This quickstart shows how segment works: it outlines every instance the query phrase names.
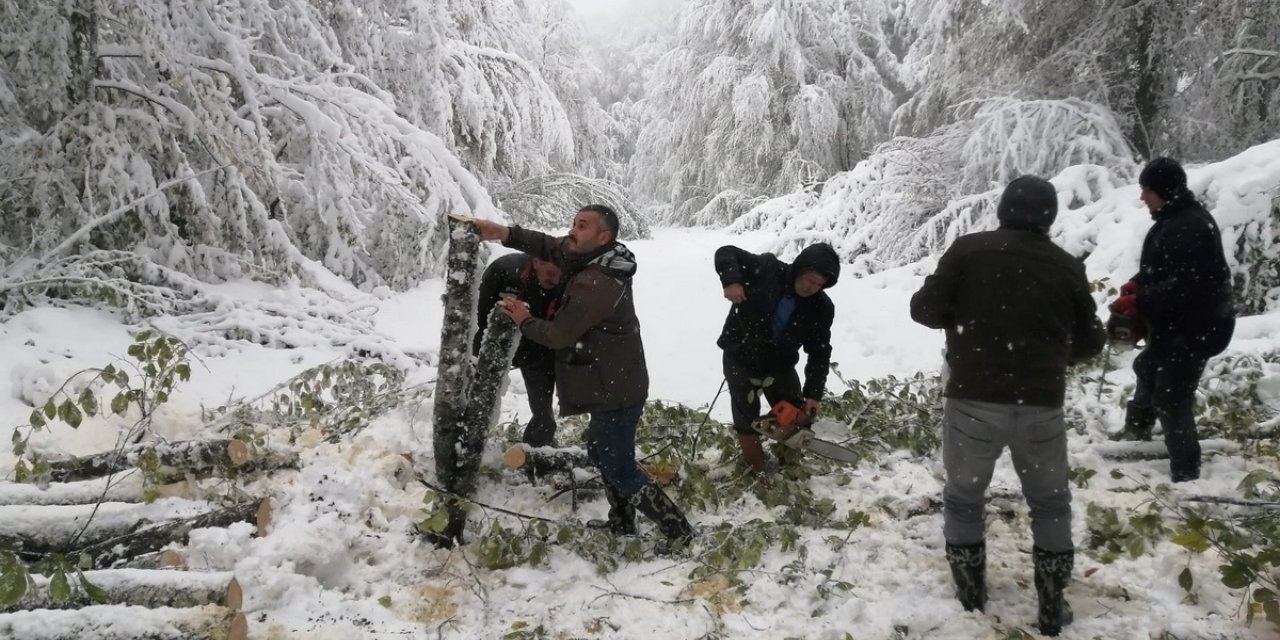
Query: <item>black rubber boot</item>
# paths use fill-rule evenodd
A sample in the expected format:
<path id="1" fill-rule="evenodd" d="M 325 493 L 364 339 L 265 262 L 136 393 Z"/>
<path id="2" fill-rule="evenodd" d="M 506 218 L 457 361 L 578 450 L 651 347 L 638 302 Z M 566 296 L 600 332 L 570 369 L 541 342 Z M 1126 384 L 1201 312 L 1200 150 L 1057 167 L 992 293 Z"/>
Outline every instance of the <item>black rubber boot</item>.
<path id="1" fill-rule="evenodd" d="M 1130 440 L 1151 441 L 1153 429 L 1156 421 L 1157 415 L 1153 407 L 1147 406 L 1139 406 L 1130 401 L 1126 407 L 1124 430 L 1117 439 L 1124 440 Z"/>
<path id="2" fill-rule="evenodd" d="M 617 536 L 635 535 L 637 533 L 635 519 L 635 507 L 622 496 L 614 486 L 605 484 L 605 495 L 610 507 L 607 520 L 589 520 L 586 525 L 591 528 L 606 529 Z"/>
<path id="3" fill-rule="evenodd" d="M 1073 613 L 1065 598 L 1065 589 L 1070 582 L 1074 564 L 1074 550 L 1059 552 L 1049 552 L 1034 546 L 1033 551 L 1034 573 L 1034 581 L 1037 592 L 1039 604 L 1038 622 L 1041 633 L 1047 636 L 1057 636 L 1063 627 L 1073 621 Z"/>
<path id="4" fill-rule="evenodd" d="M 695 536 L 694 530 L 680 509 L 663 490 L 655 484 L 645 484 L 631 499 L 635 509 L 639 511 L 655 522 L 659 530 L 668 540 L 673 548 L 681 548 L 688 545 Z"/>
<path id="5" fill-rule="evenodd" d="M 985 577 L 985 541 L 972 545 L 960 546 L 946 543 L 946 555 L 956 587 L 956 596 L 966 611 L 984 611 L 987 600 L 987 593 Z"/>

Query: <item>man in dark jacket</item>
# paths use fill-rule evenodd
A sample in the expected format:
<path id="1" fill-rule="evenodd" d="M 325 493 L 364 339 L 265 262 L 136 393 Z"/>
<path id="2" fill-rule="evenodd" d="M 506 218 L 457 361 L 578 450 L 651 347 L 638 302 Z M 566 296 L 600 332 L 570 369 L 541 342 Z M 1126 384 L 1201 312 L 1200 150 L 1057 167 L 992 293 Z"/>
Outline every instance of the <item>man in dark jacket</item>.
<path id="1" fill-rule="evenodd" d="M 533 317 L 543 319 L 553 318 L 556 302 L 560 293 L 561 270 L 555 263 L 520 253 L 513 253 L 494 260 L 484 271 L 479 290 L 479 330 L 474 338 L 473 353 L 479 353 L 490 312 L 498 300 L 505 297 L 525 302 Z M 512 361 L 512 366 L 520 370 L 524 382 L 532 416 L 523 433 L 522 442 L 534 447 L 555 446 L 556 423 L 553 407 L 554 382 L 554 358 L 552 350 L 531 340 L 521 339 Z"/>
<path id="2" fill-rule="evenodd" d="M 566 237 L 556 238 L 537 232 L 481 220 L 475 221 L 483 240 L 501 240 L 505 245 L 560 265 L 568 282 L 552 319 L 534 318 L 524 305 L 507 301 L 499 303 L 527 339 L 554 349 L 557 389 L 562 415 L 589 413 L 587 453 L 600 470 L 610 507 L 608 526 L 617 534 L 635 533 L 634 513 L 637 509 L 656 522 L 661 532 L 678 546 L 689 543 L 695 532 L 677 505 L 636 464 L 634 434 L 648 394 L 648 376 L 638 318 L 635 313 L 632 285 L 637 263 L 631 251 L 616 241 L 620 223 L 614 211 L 603 205 L 587 205 L 578 212 Z"/>
<path id="3" fill-rule="evenodd" d="M 1158 158 L 1147 164 L 1140 175 L 1141 198 L 1155 221 L 1144 239 L 1138 275 L 1121 287 L 1121 296 L 1109 306 L 1112 312 L 1145 323 L 1147 346 L 1134 362 L 1137 382 L 1133 398 L 1126 408 L 1125 432 L 1133 438 L 1149 440 L 1157 416 L 1163 428 L 1165 442 L 1170 455 L 1171 478 L 1175 483 L 1199 478 L 1201 452 L 1193 414 L 1194 394 L 1208 359 L 1224 350 L 1232 336 L 1235 324 L 1229 272 L 1217 223 L 1187 188 L 1186 174 L 1180 164 L 1169 158 Z"/>
<path id="4" fill-rule="evenodd" d="M 944 538 L 958 598 L 966 610 L 983 609 L 986 602 L 984 522 L 984 495 L 1003 449 L 1008 446 L 1032 519 L 1034 575 L 1039 601 L 1039 626 L 1044 635 L 1057 635 L 1072 618 L 1062 592 L 1070 578 L 1074 560 L 1066 436 L 1063 408 L 1066 366 L 1098 354 L 1106 341 L 1082 263 L 1051 242 L 1047 234 L 1057 212 L 1057 195 L 1050 182 L 1025 175 L 1009 183 L 998 204 L 999 230 L 961 236 L 942 256 L 935 271 L 911 300 L 911 317 L 922 325 L 946 331 L 946 360 L 951 372 L 944 393 Z"/>
<path id="5" fill-rule="evenodd" d="M 759 399 L 762 394 L 771 405 L 784 400 L 801 407 L 810 414 L 816 413 L 823 397 L 832 348 L 830 343 L 834 306 L 823 289 L 833 286 L 839 278 L 840 260 L 829 244 L 819 243 L 803 249 L 792 265 L 781 261 L 771 253 L 757 255 L 733 246 L 720 247 L 713 258 L 726 298 L 733 304 L 716 345 L 723 349 L 723 369 L 730 396 L 733 419 L 744 460 L 757 473 L 767 468 L 759 434 L 750 426 L 760 415 Z M 801 347 L 808 354 L 803 388 L 796 372 Z M 753 380 L 771 383 L 762 386 Z"/>

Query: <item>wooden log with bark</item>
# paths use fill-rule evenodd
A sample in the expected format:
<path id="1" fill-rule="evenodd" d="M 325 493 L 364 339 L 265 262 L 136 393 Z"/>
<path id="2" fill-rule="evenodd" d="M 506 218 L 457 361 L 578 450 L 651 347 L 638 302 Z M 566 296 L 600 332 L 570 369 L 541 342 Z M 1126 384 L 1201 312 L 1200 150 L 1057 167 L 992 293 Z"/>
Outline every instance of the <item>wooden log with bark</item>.
<path id="1" fill-rule="evenodd" d="M 439 546 L 449 547 L 461 542 L 467 514 L 462 501 L 474 493 L 483 447 L 488 430 L 494 422 L 517 341 L 517 330 L 508 318 L 496 308 L 491 310 L 477 361 L 473 369 L 470 352 L 476 314 L 477 282 L 481 267 L 479 235 L 471 221 L 450 219 L 451 230 L 446 279 L 445 314 L 442 326 L 439 372 L 435 398 L 433 439 L 437 480 L 449 495 L 447 524 L 441 532 L 423 532 L 427 539 Z"/>
<path id="2" fill-rule="evenodd" d="M 74 589 L 70 598 L 59 602 L 50 594 L 50 579 L 38 576 L 34 578 L 34 587 L 17 603 L 0 607 L 0 613 L 39 609 L 73 609 L 100 604 L 130 605 L 150 608 L 171 607 L 194 607 L 208 605 L 216 605 L 239 611 L 243 606 L 243 590 L 230 572 L 207 573 L 169 570 L 151 570 L 123 569 L 114 570 L 87 571 L 83 574 L 86 580 L 103 591 L 105 598 L 101 602 L 93 600 L 84 589 Z"/>
<path id="3" fill-rule="evenodd" d="M 503 457 L 505 466 L 512 469 L 522 469 L 535 475 L 558 471 L 570 471 L 574 469 L 592 469 L 596 466 L 589 458 L 585 450 L 573 447 L 534 447 L 521 443 L 508 448 Z M 678 469 L 674 464 L 667 462 L 638 462 L 639 468 L 661 486 L 668 486 L 678 479 Z"/>
<path id="4" fill-rule="evenodd" d="M 73 610 L 35 610 L 0 614 L 0 638 L 12 638 L 26 640 L 87 640 L 91 639 L 168 640 L 245 640 L 249 637 L 247 620 L 242 612 L 215 605 L 187 608 L 153 608 L 119 605 L 96 605 Z"/>
<path id="5" fill-rule="evenodd" d="M 49 480 L 56 482 L 67 482 L 92 479 L 122 472 L 136 467 L 150 451 L 157 456 L 160 478 L 168 480 L 179 479 L 189 474 L 200 477 L 230 472 L 246 473 L 298 467 L 298 454 L 293 451 L 266 448 L 255 451 L 242 441 L 234 439 L 214 439 L 185 441 L 169 443 L 146 443 L 83 457 L 52 461 L 50 465 Z"/>
<path id="6" fill-rule="evenodd" d="M 460 477 L 461 449 L 465 447 L 462 427 L 467 407 L 467 392 L 472 377 L 471 340 L 478 294 L 477 283 L 481 267 L 479 235 L 471 221 L 449 218 L 450 238 L 447 252 L 444 302 L 437 378 L 433 407 L 433 445 L 437 478 L 442 486 L 461 495 L 469 494 Z M 462 505 L 450 503 L 448 507 L 450 513 L 449 526 L 441 532 L 424 532 L 425 537 L 438 546 L 448 547 L 461 541 L 465 517 Z"/>
<path id="7" fill-rule="evenodd" d="M 202 528 L 225 528 L 236 522 L 255 522 L 260 510 L 260 502 L 247 502 L 215 510 L 195 517 L 152 524 L 115 538 L 100 541 L 80 548 L 76 553 L 87 553 L 92 557 L 94 568 L 108 568 L 121 561 L 146 553 L 157 551 L 175 541 L 184 540 L 191 530 Z"/>
<path id="8" fill-rule="evenodd" d="M 503 455 L 504 463 L 511 469 L 566 470 L 577 468 L 591 468 L 595 465 L 590 461 L 585 450 L 571 447 L 532 447 L 524 443 L 511 446 Z"/>
<path id="9" fill-rule="evenodd" d="M 50 535 L 48 527 L 25 530 L 10 529 L 0 536 L 0 544 L 12 548 L 25 560 L 32 561 L 50 553 L 76 554 L 87 553 L 92 556 L 95 568 L 109 568 L 120 562 L 157 551 L 174 542 L 185 543 L 185 537 L 193 528 L 226 527 L 236 522 L 256 522 L 262 513 L 260 502 L 250 501 L 241 504 L 220 508 L 193 516 L 160 520 L 117 520 L 104 526 L 85 528 L 83 535 L 66 534 Z"/>
<path id="10" fill-rule="evenodd" d="M 100 478 L 79 482 L 53 483 L 45 487 L 27 483 L 0 482 L 0 506 L 18 505 L 29 506 L 55 506 L 91 504 L 99 502 L 128 502 L 135 503 L 144 501 L 144 485 L 141 473 L 120 474 L 112 479 Z"/>
<path id="11" fill-rule="evenodd" d="M 1167 447 L 1163 442 L 1157 441 L 1123 441 L 1121 442 L 1105 442 L 1094 445 L 1094 450 L 1104 459 L 1120 462 L 1161 460 L 1169 458 Z M 1200 441 L 1203 456 L 1238 454 L 1241 448 L 1239 444 L 1228 440 L 1218 439 Z"/>

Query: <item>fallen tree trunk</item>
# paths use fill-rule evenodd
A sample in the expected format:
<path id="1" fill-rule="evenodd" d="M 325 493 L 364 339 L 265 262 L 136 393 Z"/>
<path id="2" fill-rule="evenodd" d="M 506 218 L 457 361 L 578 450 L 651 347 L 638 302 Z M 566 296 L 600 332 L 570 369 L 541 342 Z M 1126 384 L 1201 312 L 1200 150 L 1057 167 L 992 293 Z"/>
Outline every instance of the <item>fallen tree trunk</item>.
<path id="1" fill-rule="evenodd" d="M 225 513 L 226 509 L 210 510 L 211 506 L 207 501 L 188 501 L 167 502 L 157 515 L 157 506 L 127 505 L 116 504 L 25 507 L 11 505 L 0 508 L 0 545 L 16 549 L 25 557 L 54 553 L 68 553 L 147 530 L 183 522 L 201 522 L 212 517 L 211 522 L 221 522 L 216 514 Z M 246 508 L 257 508 L 258 502 L 230 508 L 232 512 L 239 513 Z M 226 524 L 207 524 L 201 526 L 226 526 Z M 237 519 L 255 521 L 254 517 Z"/>
<path id="2" fill-rule="evenodd" d="M 239 611 L 243 605 L 243 591 L 231 572 L 207 573 L 165 570 L 122 569 L 84 572 L 84 578 L 105 592 L 105 602 L 94 601 L 83 589 L 75 589 L 70 598 L 61 602 L 56 601 L 49 593 L 49 578 L 35 577 L 35 586 L 16 604 L 0 606 L 0 613 L 39 609 L 75 609 L 100 604 L 132 605 L 150 608 L 173 607 L 195 607 L 207 605 L 216 605 Z"/>
<path id="3" fill-rule="evenodd" d="M 595 465 L 590 461 L 585 451 L 579 448 L 532 447 L 526 444 L 516 444 L 509 448 L 504 454 L 503 458 L 506 465 L 511 469 L 532 468 L 540 472 L 547 470 L 568 470 L 576 468 L 591 468 Z"/>
<path id="4" fill-rule="evenodd" d="M 100 502 L 143 502 L 144 488 L 141 473 L 133 473 L 118 476 L 109 481 L 103 478 L 80 482 L 50 484 L 46 489 L 27 483 L 0 482 L 0 506 L 16 505 L 33 506 L 44 506 L 90 504 Z"/>
<path id="5" fill-rule="evenodd" d="M 471 222 L 450 218 L 450 237 L 446 262 L 445 292 L 437 379 L 433 407 L 433 447 L 437 479 L 444 488 L 464 496 L 470 493 L 459 478 L 463 443 L 463 424 L 467 407 L 467 394 L 473 372 L 470 352 L 471 338 L 477 298 L 476 284 L 481 267 L 479 236 Z M 441 532 L 422 532 L 432 543 L 441 547 L 449 547 L 461 542 L 465 516 L 462 505 L 454 500 L 448 503 L 449 525 Z"/>
<path id="6" fill-rule="evenodd" d="M 183 551 L 172 549 L 166 549 L 161 551 L 149 553 L 134 557 L 115 566 L 121 569 L 136 569 L 147 570 L 162 569 L 166 570 L 185 569 L 189 566 Z"/>
<path id="7" fill-rule="evenodd" d="M 89 505 L 108 502 L 123 503 L 143 503 L 151 499 L 175 497 L 187 499 L 197 499 L 202 493 L 194 479 L 183 479 L 167 484 L 153 485 L 154 496 L 149 496 L 141 473 L 135 470 L 106 478 L 66 483 L 53 483 L 44 488 L 32 484 L 0 482 L 0 506 L 60 506 Z"/>
<path id="8" fill-rule="evenodd" d="M 102 569 L 111 567 L 117 562 L 159 550 L 170 543 L 183 539 L 192 529 L 207 528 L 225 528 L 236 522 L 255 522 L 260 508 L 260 502 L 248 502 L 209 512 L 192 518 L 162 522 L 148 525 L 126 534 L 75 549 L 73 553 L 88 553 L 93 559 L 93 567 Z"/>
<path id="9" fill-rule="evenodd" d="M 1164 442 L 1154 441 L 1147 442 L 1139 441 L 1129 442 L 1107 442 L 1094 445 L 1094 449 L 1100 457 L 1108 460 L 1120 462 L 1161 460 L 1170 458 Z M 1240 444 L 1227 440 L 1201 440 L 1202 456 L 1240 453 Z"/>
<path id="10" fill-rule="evenodd" d="M 593 469 L 595 466 L 583 449 L 570 447 L 531 447 L 526 444 L 515 444 L 504 453 L 504 462 L 510 469 L 524 469 L 534 476 L 554 471 L 570 471 L 574 469 Z M 638 467 L 661 486 L 668 486 L 678 478 L 678 469 L 673 464 L 665 462 L 639 462 Z"/>
<path id="11" fill-rule="evenodd" d="M 232 439 L 220 440 L 198 440 L 169 443 L 148 443 L 78 458 L 50 462 L 49 479 L 55 482 L 67 482 L 92 479 L 119 473 L 137 467 L 151 451 L 157 457 L 159 476 L 167 480 L 182 478 L 187 474 L 204 476 L 230 472 L 247 473 L 285 468 L 297 468 L 299 455 L 293 451 L 269 449 L 253 452 L 243 441 Z"/>
<path id="12" fill-rule="evenodd" d="M 0 638 L 20 638 L 24 640 L 89 640 L 93 639 L 168 640 L 244 640 L 248 638 L 248 626 L 244 613 L 213 605 L 194 608 L 150 608 L 118 605 L 97 605 L 74 610 L 38 610 L 0 614 Z"/>

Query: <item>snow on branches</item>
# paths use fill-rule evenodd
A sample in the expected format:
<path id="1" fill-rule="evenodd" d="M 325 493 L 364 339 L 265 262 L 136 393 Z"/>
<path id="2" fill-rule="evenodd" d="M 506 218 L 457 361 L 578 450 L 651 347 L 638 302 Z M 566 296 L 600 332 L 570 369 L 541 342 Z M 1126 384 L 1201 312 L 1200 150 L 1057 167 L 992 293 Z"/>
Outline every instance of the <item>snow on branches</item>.
<path id="1" fill-rule="evenodd" d="M 448 212 L 497 215 L 478 174 L 519 179 L 551 171 L 556 162 L 572 170 L 573 128 L 556 94 L 533 63 L 498 46 L 532 53 L 536 30 L 522 4 L 513 0 L 438 3 L 409 0 L 380 0 L 375 3 L 244 0 L 236 6 L 107 1 L 22 7 L 0 3 L 0 34 L 6 53 L 0 71 L 0 151 L 0 302 L 9 314 L 24 301 L 63 295 L 42 285 L 101 274 L 102 286 L 130 299 L 139 282 L 112 279 L 99 252 L 125 252 L 155 266 L 135 270 L 190 276 L 199 284 L 247 277 L 320 286 L 330 272 L 362 287 L 406 288 L 442 271 L 446 230 L 440 222 Z M 451 21 L 463 5 L 480 11 L 487 20 Z M 151 278 L 145 286 L 162 286 L 164 278 Z"/>

